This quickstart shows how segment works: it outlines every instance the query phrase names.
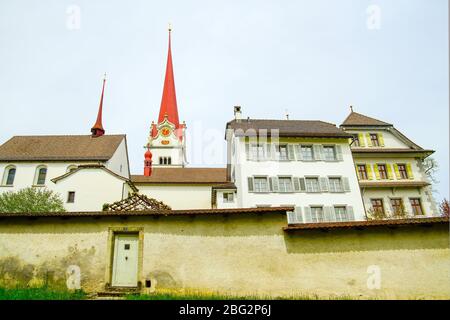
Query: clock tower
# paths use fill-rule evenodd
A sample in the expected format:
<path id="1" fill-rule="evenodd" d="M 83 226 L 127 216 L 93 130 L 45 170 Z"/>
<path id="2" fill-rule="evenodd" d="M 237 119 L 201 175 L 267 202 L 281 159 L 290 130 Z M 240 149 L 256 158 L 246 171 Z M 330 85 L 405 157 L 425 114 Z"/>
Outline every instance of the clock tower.
<path id="1" fill-rule="evenodd" d="M 151 175 L 151 167 L 184 167 L 186 163 L 185 140 L 185 132 L 186 126 L 184 122 L 180 124 L 178 114 L 173 68 L 171 50 L 171 29 L 169 26 L 169 38 L 168 53 L 166 71 L 162 97 L 159 115 L 157 123 L 152 122 L 149 135 L 148 142 L 145 146 L 147 150 L 145 154 L 144 169 L 144 175 Z"/>

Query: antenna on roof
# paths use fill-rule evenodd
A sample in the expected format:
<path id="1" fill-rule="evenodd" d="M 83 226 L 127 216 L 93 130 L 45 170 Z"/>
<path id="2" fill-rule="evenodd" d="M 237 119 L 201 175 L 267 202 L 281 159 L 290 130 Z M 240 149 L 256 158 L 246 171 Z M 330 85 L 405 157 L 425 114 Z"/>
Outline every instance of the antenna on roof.
<path id="1" fill-rule="evenodd" d="M 355 112 L 353 110 L 353 106 L 351 104 L 350 107 L 350 111 L 353 112 Z"/>
<path id="2" fill-rule="evenodd" d="M 286 120 L 289 120 L 289 116 L 288 109 L 285 109 L 285 112 Z"/>

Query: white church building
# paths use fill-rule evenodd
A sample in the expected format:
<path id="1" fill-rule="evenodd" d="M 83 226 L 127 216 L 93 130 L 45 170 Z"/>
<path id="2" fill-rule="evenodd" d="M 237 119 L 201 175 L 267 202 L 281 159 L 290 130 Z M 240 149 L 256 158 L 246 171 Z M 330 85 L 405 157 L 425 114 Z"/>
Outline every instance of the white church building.
<path id="1" fill-rule="evenodd" d="M 227 166 L 222 168 L 187 168 L 186 149 L 186 124 L 179 121 L 169 33 L 168 59 L 161 105 L 157 122 L 151 124 L 145 153 L 143 174 L 130 174 L 126 135 L 107 135 L 102 125 L 103 96 L 105 87 L 104 80 L 97 120 L 89 135 L 15 136 L 0 146 L 0 193 L 15 191 L 28 187 L 45 188 L 55 191 L 64 200 L 66 211 L 102 211 L 104 205 L 123 200 L 136 193 L 161 201 L 175 210 L 268 207 L 296 207 L 288 216 L 289 223 L 366 220 L 368 214 L 381 213 L 392 216 L 402 210 L 407 216 L 422 217 L 439 215 L 422 163 L 433 151 L 422 148 L 400 133 L 393 125 L 352 111 L 340 126 L 324 121 L 255 119 L 243 116 L 241 106 L 234 106 L 234 119 L 226 123 L 226 140 Z"/>

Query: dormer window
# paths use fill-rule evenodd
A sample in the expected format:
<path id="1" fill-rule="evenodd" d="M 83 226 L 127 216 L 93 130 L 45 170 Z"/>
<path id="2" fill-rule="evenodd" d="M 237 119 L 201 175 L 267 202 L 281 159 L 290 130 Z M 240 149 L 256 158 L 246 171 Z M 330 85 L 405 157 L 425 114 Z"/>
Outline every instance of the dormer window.
<path id="1" fill-rule="evenodd" d="M 7 166 L 5 170 L 3 179 L 2 184 L 8 186 L 12 186 L 14 183 L 15 176 L 16 172 L 16 168 L 13 166 Z"/>
<path id="2" fill-rule="evenodd" d="M 380 146 L 379 140 L 378 138 L 378 134 L 370 134 L 370 138 L 372 146 L 376 147 Z"/>
<path id="3" fill-rule="evenodd" d="M 46 178 L 47 172 L 47 168 L 44 166 L 39 166 L 36 171 L 35 185 L 39 185 L 40 186 L 45 185 Z"/>

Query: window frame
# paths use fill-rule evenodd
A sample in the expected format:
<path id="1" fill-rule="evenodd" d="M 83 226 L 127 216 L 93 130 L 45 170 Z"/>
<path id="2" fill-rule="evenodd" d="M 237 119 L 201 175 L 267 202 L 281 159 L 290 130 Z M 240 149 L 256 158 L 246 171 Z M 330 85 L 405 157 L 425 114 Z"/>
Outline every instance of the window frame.
<path id="1" fill-rule="evenodd" d="M 314 223 L 318 223 L 323 222 L 325 218 L 324 215 L 324 207 L 322 206 L 310 206 L 311 220 Z M 318 210 L 320 210 L 320 212 L 315 212 Z"/>
<path id="2" fill-rule="evenodd" d="M 36 167 L 34 182 L 34 186 L 45 186 L 47 179 L 48 170 L 47 166 L 43 165 L 40 165 Z M 40 171 L 45 170 L 45 172 L 43 175 L 43 181 L 41 182 L 42 177 L 41 176 L 42 172 Z"/>
<path id="3" fill-rule="evenodd" d="M 290 193 L 294 192 L 293 184 L 293 180 L 292 177 L 288 176 L 278 176 L 278 189 L 280 193 Z M 282 186 L 283 184 L 283 188 L 287 186 L 289 187 L 284 189 L 286 190 L 282 190 Z M 290 182 L 287 184 L 284 182 L 288 181 Z M 281 181 L 282 180 L 284 181 L 282 184 Z"/>
<path id="4" fill-rule="evenodd" d="M 359 138 L 359 134 L 353 134 L 353 147 L 360 147 L 361 145 Z"/>
<path id="5" fill-rule="evenodd" d="M 319 177 L 305 177 L 305 189 L 307 193 L 320 193 L 321 191 L 319 179 Z M 308 186 L 308 181 L 315 181 L 317 189 L 316 191 L 314 188 L 315 187 L 311 185 L 313 187 L 311 190 Z"/>
<path id="6" fill-rule="evenodd" d="M 222 195 L 222 199 L 223 203 L 233 203 L 234 201 L 234 192 L 232 192 L 226 191 L 228 192 L 223 192 Z M 229 197 L 229 196 L 231 195 L 231 201 Z"/>
<path id="7" fill-rule="evenodd" d="M 372 198 L 371 200 L 370 198 L 371 204 L 371 206 L 374 212 L 377 213 L 385 214 L 384 200 L 381 198 Z M 374 205 L 374 202 L 380 202 L 380 204 L 378 204 Z M 376 207 L 377 208 L 381 208 L 381 211 L 377 211 Z"/>
<path id="8" fill-rule="evenodd" d="M 410 203 L 412 210 L 412 214 L 415 216 L 424 216 L 425 214 L 423 207 L 422 200 L 422 199 L 418 197 L 412 197 L 414 198 L 409 198 Z M 420 210 L 420 214 L 417 214 L 415 208 L 418 206 Z M 418 204 L 413 204 L 413 201 L 418 201 Z"/>
<path id="9" fill-rule="evenodd" d="M 17 172 L 17 167 L 13 165 L 9 165 L 5 167 L 4 172 L 1 183 L 2 186 L 10 186 L 8 187 L 14 186 L 14 183 Z M 14 171 L 11 184 L 7 182 L 10 180 L 10 173 L 13 169 Z"/>
<path id="10" fill-rule="evenodd" d="M 303 162 L 304 161 L 314 161 L 314 154 L 313 145 L 300 145 L 300 150 Z M 311 158 L 306 157 L 305 154 L 305 149 L 310 150 L 310 152 Z M 309 150 L 308 153 L 309 155 Z"/>
<path id="11" fill-rule="evenodd" d="M 329 177 L 328 178 L 329 192 L 336 193 L 340 193 L 344 192 L 344 188 L 343 181 L 342 177 L 331 176 Z M 334 181 L 339 181 L 339 189 L 334 188 L 335 185 L 330 182 L 333 180 Z M 332 184 L 333 185 L 333 189 L 332 186 Z"/>
<path id="12" fill-rule="evenodd" d="M 75 193 L 76 195 L 75 191 L 68 191 L 67 195 L 67 199 L 66 203 L 74 203 L 75 201 Z M 73 195 L 73 197 L 70 196 Z"/>
<path id="13" fill-rule="evenodd" d="M 269 184 L 269 180 L 267 176 L 254 176 L 253 179 L 253 192 L 258 193 L 269 193 L 270 191 Z M 263 179 L 265 180 L 265 190 L 258 190 L 257 185 L 257 180 L 260 181 L 264 180 Z"/>
<path id="14" fill-rule="evenodd" d="M 405 163 L 398 163 L 397 166 L 400 177 L 400 179 L 404 180 L 409 179 L 408 173 L 407 171 L 407 167 Z"/>
<path id="15" fill-rule="evenodd" d="M 380 164 L 377 164 L 378 171 L 380 178 L 380 180 L 386 180 L 388 179 L 387 168 L 387 164 L 383 163 L 378 163 Z M 380 168 L 383 168 L 383 170 L 380 170 Z"/>
<path id="16" fill-rule="evenodd" d="M 374 147 L 380 147 L 379 136 L 377 133 L 369 133 L 370 137 L 371 145 Z"/>
<path id="17" fill-rule="evenodd" d="M 348 221 L 348 217 L 347 208 L 345 205 L 337 205 L 333 207 L 334 209 L 334 213 L 336 222 L 339 222 Z M 341 213 L 338 214 L 338 210 L 341 210 L 339 209 L 343 209 L 343 215 L 339 214 Z"/>
<path id="18" fill-rule="evenodd" d="M 368 180 L 368 174 L 366 164 L 357 164 L 358 172 L 358 176 L 360 179 L 361 180 Z M 364 175 L 364 176 L 361 175 L 362 171 Z M 362 170 L 361 171 L 361 166 L 364 169 Z"/>
<path id="19" fill-rule="evenodd" d="M 393 210 L 392 214 L 394 215 L 401 214 L 404 212 L 405 208 L 402 198 L 390 198 L 390 203 Z M 398 209 L 399 211 L 399 212 L 397 211 Z"/>
<path id="20" fill-rule="evenodd" d="M 333 145 L 323 145 L 322 148 L 322 156 L 324 161 L 335 161 L 337 160 L 336 147 Z M 332 150 L 332 158 L 327 158 L 327 152 L 324 150 Z"/>

